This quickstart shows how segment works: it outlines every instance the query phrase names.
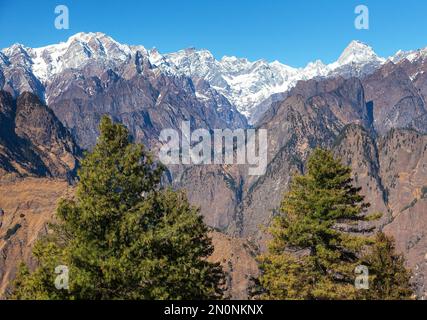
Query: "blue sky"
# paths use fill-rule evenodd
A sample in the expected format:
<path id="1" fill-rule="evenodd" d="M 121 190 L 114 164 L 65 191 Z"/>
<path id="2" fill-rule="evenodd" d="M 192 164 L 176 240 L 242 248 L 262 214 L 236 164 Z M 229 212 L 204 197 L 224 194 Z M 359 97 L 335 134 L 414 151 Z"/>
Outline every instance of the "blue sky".
<path id="1" fill-rule="evenodd" d="M 218 58 L 228 54 L 253 60 L 263 58 L 269 61 L 277 60 L 293 66 L 304 66 L 307 62 L 317 59 L 327 62 L 334 61 L 351 40 L 360 40 L 372 46 L 378 54 L 385 56 L 395 53 L 398 49 L 409 50 L 427 46 L 427 1 L 423 0 L 316 0 L 299 0 L 295 1 L 277 0 L 168 0 L 155 1 L 135 0 L 104 1 L 88 0 L 45 0 L 41 1 L 21 0 L 0 0 L 0 49 L 17 42 L 34 47 L 64 41 L 71 35 L 78 32 L 100 31 L 108 34 L 120 42 L 132 44 L 141 44 L 148 48 L 156 47 L 163 53 L 174 51 L 188 47 L 207 48 Z M 70 30 L 58 30 L 54 28 L 54 8 L 60 4 L 68 5 L 70 12 Z M 370 30 L 356 30 L 354 26 L 355 7 L 360 4 L 367 5 L 370 11 Z"/>

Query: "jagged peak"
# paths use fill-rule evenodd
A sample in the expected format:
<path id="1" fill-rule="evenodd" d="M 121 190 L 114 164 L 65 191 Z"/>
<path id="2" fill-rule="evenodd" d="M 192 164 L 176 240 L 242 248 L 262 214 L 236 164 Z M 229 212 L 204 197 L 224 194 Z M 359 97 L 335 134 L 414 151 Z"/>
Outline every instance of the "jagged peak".
<path id="1" fill-rule="evenodd" d="M 214 56 L 213 55 L 209 50 L 205 49 L 197 49 L 194 47 L 190 47 L 171 53 L 170 53 L 166 55 L 170 57 L 191 56 L 196 56 L 200 58 L 200 57 L 211 60 L 215 60 Z"/>
<path id="2" fill-rule="evenodd" d="M 371 47 L 367 44 L 359 40 L 352 40 L 347 47 L 348 48 L 361 48 L 368 49 L 372 50 L 372 47 Z"/>
<path id="3" fill-rule="evenodd" d="M 417 60 L 421 58 L 425 58 L 427 55 L 427 47 L 422 49 L 407 51 L 399 50 L 395 55 L 388 58 L 388 61 L 391 61 L 395 63 L 399 62 L 405 59 L 406 59 L 412 62 Z"/>
<path id="4" fill-rule="evenodd" d="M 111 41 L 116 41 L 104 33 L 100 32 L 79 32 L 69 37 L 67 42 L 75 41 L 75 40 L 87 42 L 95 38 L 105 38 L 113 40 Z"/>
<path id="5" fill-rule="evenodd" d="M 96 41 L 104 47 L 106 46 L 113 45 L 117 47 L 122 51 L 126 53 L 130 53 L 130 46 L 122 44 L 117 41 L 110 36 L 104 33 L 100 32 L 79 32 L 69 37 L 66 41 L 55 44 L 45 46 L 31 49 L 36 53 L 47 51 L 51 51 L 64 52 L 72 45 L 76 43 L 80 44 L 84 46 L 91 42 Z"/>
<path id="6" fill-rule="evenodd" d="M 375 53 L 372 47 L 365 43 L 361 41 L 357 40 L 352 40 L 344 50 L 344 52 L 366 52 Z"/>
<path id="7" fill-rule="evenodd" d="M 357 40 L 351 41 L 342 53 L 337 61 L 326 65 L 320 59 L 309 63 L 305 67 L 295 68 L 277 61 L 271 62 L 264 60 L 251 61 L 247 59 L 234 56 L 224 56 L 218 61 L 209 50 L 192 47 L 178 51 L 165 54 L 160 53 L 157 49 L 147 50 L 142 46 L 121 44 L 105 33 L 99 32 L 80 32 L 71 36 L 64 42 L 39 48 L 28 49 L 21 45 L 16 45 L 2 51 L 13 52 L 16 57 L 12 63 L 24 65 L 31 72 L 43 83 L 48 83 L 52 76 L 68 68 L 79 68 L 87 62 L 98 61 L 110 67 L 120 63 L 125 63 L 137 55 L 141 55 L 149 59 L 150 63 L 158 68 L 158 72 L 175 75 L 184 75 L 190 77 L 205 79 L 243 113 L 249 114 L 261 103 L 273 94 L 286 92 L 300 80 L 341 75 L 346 77 L 353 76 L 365 75 L 375 70 L 386 61 L 375 53 L 371 46 Z M 418 59 L 425 50 L 407 53 L 401 52 L 396 55 L 396 59 L 402 57 Z M 6 53 L 4 57 L 0 56 L 0 63 L 8 67 L 8 57 Z M 16 53 L 21 48 L 29 54 L 24 56 Z M 71 45 L 73 50 L 69 50 Z"/>
<path id="8" fill-rule="evenodd" d="M 353 40 L 344 50 L 337 61 L 338 65 L 342 65 L 350 63 L 356 63 L 374 61 L 384 61 L 384 59 L 379 57 L 372 48 L 372 47 L 358 40 Z"/>
<path id="9" fill-rule="evenodd" d="M 310 62 L 309 62 L 305 68 L 306 69 L 313 68 L 326 67 L 326 66 L 321 60 L 317 59 L 317 60 Z"/>
<path id="10" fill-rule="evenodd" d="M 1 51 L 4 55 L 8 56 L 12 55 L 16 53 L 22 53 L 27 54 L 28 48 L 22 44 L 18 43 L 14 43 L 14 44 L 7 48 L 2 49 Z"/>

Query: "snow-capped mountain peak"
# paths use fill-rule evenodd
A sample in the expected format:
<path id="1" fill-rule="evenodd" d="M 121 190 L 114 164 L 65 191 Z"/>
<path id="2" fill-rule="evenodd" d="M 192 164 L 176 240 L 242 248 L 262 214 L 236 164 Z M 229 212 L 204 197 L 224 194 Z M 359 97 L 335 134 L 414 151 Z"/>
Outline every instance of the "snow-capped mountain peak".
<path id="1" fill-rule="evenodd" d="M 24 48 L 27 55 L 27 61 L 31 66 L 31 70 L 38 79 L 43 82 L 48 82 L 51 77 L 65 69 L 82 67 L 89 60 L 93 60 L 105 62 L 120 61 L 126 61 L 130 56 L 133 50 L 127 45 L 121 44 L 105 34 L 97 32 L 95 33 L 78 33 L 68 38 L 67 41 L 52 45 L 36 48 Z"/>
<path id="2" fill-rule="evenodd" d="M 353 63 L 368 63 L 376 61 L 381 62 L 385 60 L 377 56 L 377 55 L 371 47 L 364 43 L 356 40 L 350 43 L 343 52 L 337 61 L 338 65 L 343 65 Z"/>

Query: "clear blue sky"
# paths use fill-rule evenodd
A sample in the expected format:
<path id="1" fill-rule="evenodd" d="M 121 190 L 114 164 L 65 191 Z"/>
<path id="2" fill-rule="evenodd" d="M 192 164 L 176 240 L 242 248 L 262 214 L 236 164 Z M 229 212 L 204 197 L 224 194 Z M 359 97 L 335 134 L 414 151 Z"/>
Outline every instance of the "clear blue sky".
<path id="1" fill-rule="evenodd" d="M 270 61 L 277 60 L 293 66 L 303 66 L 308 62 L 319 58 L 327 63 L 335 60 L 348 43 L 354 39 L 360 40 L 372 46 L 378 54 L 385 56 L 395 53 L 398 49 L 409 50 L 427 46 L 427 0 L 298 0 L 294 1 L 278 0 L 155 0 L 148 1 L 140 0 L 97 1 L 93 0 L 0 0 L 0 49 L 17 42 L 34 47 L 64 41 L 71 35 L 78 32 L 100 31 L 109 34 L 118 41 L 131 44 L 141 44 L 148 48 L 156 47 L 163 53 L 174 51 L 187 47 L 208 48 L 218 59 L 225 55 L 233 55 L 253 60 L 263 58 Z M 70 12 L 70 30 L 58 30 L 54 28 L 54 7 L 60 4 L 68 5 Z M 360 4 L 368 5 L 370 12 L 370 30 L 355 30 L 354 25 L 354 8 Z"/>

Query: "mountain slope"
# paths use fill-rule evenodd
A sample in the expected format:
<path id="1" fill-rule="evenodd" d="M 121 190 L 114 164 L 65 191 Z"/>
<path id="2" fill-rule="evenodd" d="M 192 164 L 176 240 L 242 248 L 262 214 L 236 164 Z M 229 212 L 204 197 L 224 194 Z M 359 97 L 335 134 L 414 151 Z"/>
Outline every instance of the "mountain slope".
<path id="1" fill-rule="evenodd" d="M 160 130 L 164 128 L 178 128 L 181 120 L 193 120 L 193 126 L 206 128 L 247 127 L 247 121 L 227 99 L 221 95 L 205 81 L 193 81 L 187 77 L 164 72 L 151 63 L 149 52 L 141 46 L 130 46 L 120 44 L 111 38 L 101 33 L 79 33 L 69 38 L 67 42 L 35 49 L 17 45 L 4 49 L 0 58 L 0 72 L 3 80 L 0 85 L 14 96 L 26 91 L 32 92 L 46 101 L 58 117 L 72 133 L 81 147 L 90 148 L 95 142 L 98 123 L 101 115 L 106 113 L 128 125 L 134 137 L 147 143 L 151 142 L 153 136 L 158 137 Z"/>
<path id="2" fill-rule="evenodd" d="M 70 134 L 49 108 L 41 103 L 36 95 L 27 92 L 23 93 L 15 100 L 6 91 L 0 91 L 0 176 L 8 174 L 19 176 L 25 175 L 70 178 L 75 172 L 80 151 Z"/>
<path id="3" fill-rule="evenodd" d="M 0 300 L 5 298 L 5 294 L 9 291 L 11 283 L 15 276 L 20 263 L 24 261 L 32 268 L 37 263 L 31 253 L 32 248 L 37 240 L 47 232 L 47 224 L 55 220 L 54 215 L 58 201 L 62 198 L 72 198 L 76 190 L 65 181 L 58 179 L 34 178 L 26 178 L 6 183 L 0 180 L 0 207 L 5 211 L 4 215 L 0 215 Z M 256 249 L 244 239 L 237 239 L 214 231 L 210 234 L 214 247 L 214 252 L 208 260 L 221 263 L 227 275 L 226 294 L 235 299 L 247 299 L 249 282 L 251 277 L 257 275 L 257 266 L 254 258 Z"/>

